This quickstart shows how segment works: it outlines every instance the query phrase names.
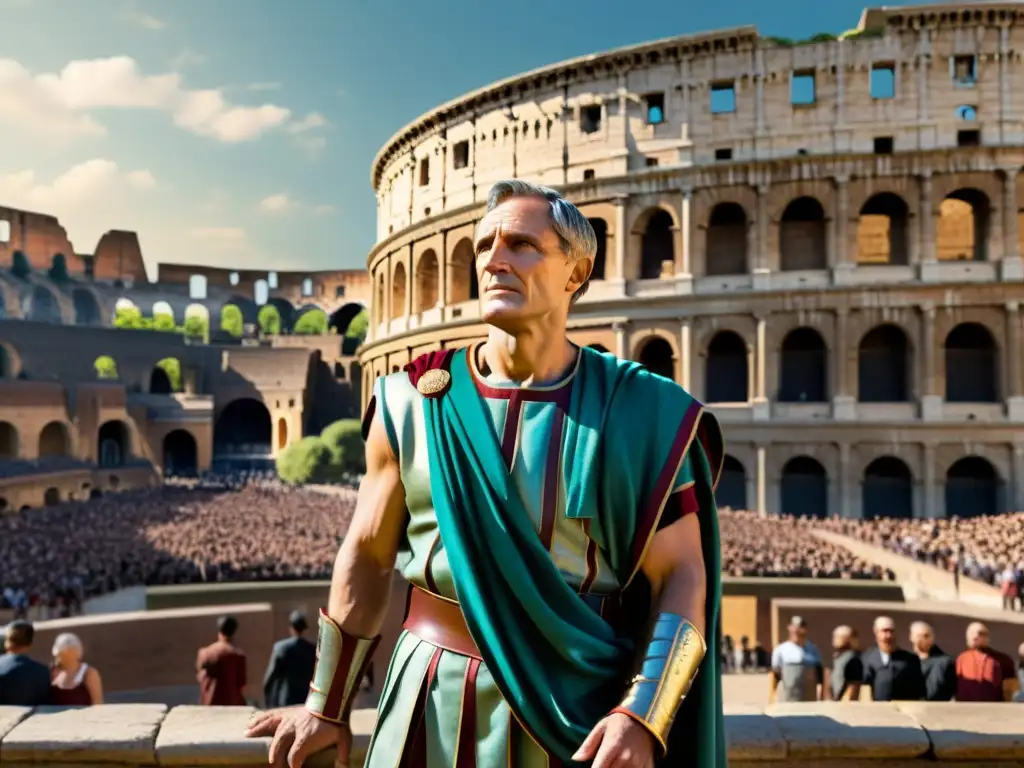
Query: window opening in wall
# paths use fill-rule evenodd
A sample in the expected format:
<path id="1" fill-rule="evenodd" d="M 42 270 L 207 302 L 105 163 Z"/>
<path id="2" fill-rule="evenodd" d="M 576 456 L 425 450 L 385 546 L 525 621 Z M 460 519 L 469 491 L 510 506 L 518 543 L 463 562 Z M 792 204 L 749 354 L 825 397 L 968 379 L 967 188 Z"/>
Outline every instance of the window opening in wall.
<path id="1" fill-rule="evenodd" d="M 646 157 L 645 160 L 646 167 L 657 167 L 659 164 L 658 158 Z"/>
<path id="2" fill-rule="evenodd" d="M 895 96 L 895 65 L 891 63 L 879 63 L 872 66 L 870 78 L 870 94 L 873 99 L 893 99 Z"/>
<path id="3" fill-rule="evenodd" d="M 874 137 L 874 154 L 888 155 L 893 153 L 893 148 L 894 142 L 893 137 L 890 136 Z"/>
<path id="4" fill-rule="evenodd" d="M 953 57 L 951 61 L 951 76 L 956 87 L 973 87 L 977 82 L 977 57 L 974 55 L 959 55 Z"/>
<path id="5" fill-rule="evenodd" d="M 797 155 L 800 156 L 807 156 L 809 151 L 805 148 L 800 148 L 798 149 L 797 150 Z"/>
<path id="6" fill-rule="evenodd" d="M 971 105 L 962 105 L 957 107 L 956 114 L 958 119 L 962 121 L 974 122 L 977 118 L 977 108 Z"/>
<path id="7" fill-rule="evenodd" d="M 429 171 L 429 158 L 425 158 L 420 161 L 419 170 L 419 186 L 428 186 L 430 178 Z"/>
<path id="8" fill-rule="evenodd" d="M 957 136 L 957 143 L 959 147 L 975 147 L 980 146 L 981 143 L 980 130 L 959 130 Z"/>
<path id="9" fill-rule="evenodd" d="M 307 277 L 303 279 L 301 286 L 301 292 L 304 297 L 311 297 L 313 294 L 313 283 L 312 279 Z"/>
<path id="10" fill-rule="evenodd" d="M 10 235 L 11 231 L 10 222 L 6 220 L 0 220 L 0 243 L 8 243 L 10 240 Z"/>
<path id="11" fill-rule="evenodd" d="M 716 161 L 723 161 L 732 159 L 732 148 L 721 148 L 715 150 L 715 157 Z"/>
<path id="12" fill-rule="evenodd" d="M 719 83 L 711 85 L 710 98 L 710 110 L 712 114 L 722 114 L 736 112 L 736 96 L 734 83 L 730 82 L 728 83 Z"/>
<path id="13" fill-rule="evenodd" d="M 269 289 L 274 290 L 278 289 L 279 285 L 278 280 L 278 273 L 275 271 L 270 271 L 267 276 L 267 281 Z"/>
<path id="14" fill-rule="evenodd" d="M 94 277 L 94 268 L 95 268 L 93 256 L 82 256 L 84 267 L 84 272 L 85 276 L 88 280 L 92 280 Z"/>
<path id="15" fill-rule="evenodd" d="M 345 298 L 345 285 L 340 285 L 335 287 L 335 298 Z"/>
<path id="16" fill-rule="evenodd" d="M 802 106 L 813 105 L 816 99 L 815 82 L 815 76 L 814 72 L 794 72 L 791 81 L 791 104 L 794 106 Z"/>
<path id="17" fill-rule="evenodd" d="M 207 278 L 203 275 L 191 275 L 189 279 L 189 299 L 201 301 L 207 299 Z"/>
<path id="18" fill-rule="evenodd" d="M 430 208 L 429 206 L 424 208 L 424 217 L 429 217 L 431 213 L 431 206 Z"/>
<path id="19" fill-rule="evenodd" d="M 455 170 L 466 168 L 469 163 L 469 140 L 463 140 L 456 143 L 453 148 L 453 166 Z"/>
<path id="20" fill-rule="evenodd" d="M 582 107 L 580 115 L 580 125 L 582 133 L 591 134 L 599 131 L 601 126 L 602 108 L 598 105 Z"/>
<path id="21" fill-rule="evenodd" d="M 591 180 L 595 179 L 595 173 L 594 169 L 585 169 L 583 173 L 583 180 Z"/>
<path id="22" fill-rule="evenodd" d="M 655 125 L 665 122 L 665 114 L 664 110 L 665 98 L 663 93 L 653 93 L 645 96 L 646 106 L 646 124 Z"/>
<path id="23" fill-rule="evenodd" d="M 229 275 L 229 282 L 231 286 L 235 286 L 239 284 L 240 280 L 239 273 L 235 272 L 231 272 Z"/>

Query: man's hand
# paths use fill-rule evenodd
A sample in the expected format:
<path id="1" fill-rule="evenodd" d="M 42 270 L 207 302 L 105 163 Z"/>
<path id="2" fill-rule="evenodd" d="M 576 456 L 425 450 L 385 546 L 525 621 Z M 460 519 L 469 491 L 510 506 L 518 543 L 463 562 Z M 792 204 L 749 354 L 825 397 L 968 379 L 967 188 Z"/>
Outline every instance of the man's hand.
<path id="1" fill-rule="evenodd" d="M 308 757 L 336 744 L 338 751 L 336 766 L 347 766 L 349 758 L 352 737 L 350 728 L 322 720 L 309 713 L 303 705 L 266 711 L 256 713 L 248 725 L 245 736 L 250 738 L 272 736 L 273 740 L 269 752 L 269 763 L 280 768 L 301 768 Z"/>
<path id="2" fill-rule="evenodd" d="M 654 736 L 643 726 L 627 715 L 619 713 L 613 713 L 603 719 L 595 726 L 579 749 L 573 756 L 573 761 L 585 762 L 593 759 L 592 768 L 653 768 L 655 761 L 656 740 Z"/>

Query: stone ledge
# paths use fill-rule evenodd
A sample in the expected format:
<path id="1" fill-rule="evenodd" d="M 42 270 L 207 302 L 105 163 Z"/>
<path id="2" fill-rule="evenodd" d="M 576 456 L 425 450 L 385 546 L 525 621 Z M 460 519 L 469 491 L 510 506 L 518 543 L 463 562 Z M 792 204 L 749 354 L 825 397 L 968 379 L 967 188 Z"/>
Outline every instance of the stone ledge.
<path id="1" fill-rule="evenodd" d="M 726 708 L 726 725 L 730 763 L 735 768 L 769 766 L 905 768 L 943 761 L 980 768 L 1024 765 L 1024 707 L 1012 704 L 908 703 L 824 703 Z M 0 764 L 5 768 L 36 766 L 174 766 L 181 768 L 208 766 L 266 767 L 269 739 L 249 740 L 242 735 L 253 710 L 247 707 L 217 708 L 182 706 L 167 710 L 164 706 L 141 704 L 68 709 L 0 707 Z M 362 764 L 376 713 L 363 709 L 353 714 L 354 740 L 351 768 Z M 309 768 L 332 768 L 335 755 L 329 751 L 308 762 Z"/>

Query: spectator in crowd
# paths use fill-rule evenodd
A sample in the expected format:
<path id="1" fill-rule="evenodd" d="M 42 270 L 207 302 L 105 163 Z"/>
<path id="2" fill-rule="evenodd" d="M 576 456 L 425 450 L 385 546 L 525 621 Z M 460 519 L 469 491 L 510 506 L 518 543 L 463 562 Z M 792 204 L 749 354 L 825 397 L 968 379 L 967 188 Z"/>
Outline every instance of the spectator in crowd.
<path id="1" fill-rule="evenodd" d="M 850 626 L 842 625 L 835 629 L 832 636 L 833 656 L 832 666 L 827 672 L 826 690 L 831 701 L 858 701 L 860 694 L 861 685 L 863 678 L 863 665 L 857 647 L 857 634 Z"/>
<path id="2" fill-rule="evenodd" d="M 51 699 L 50 680 L 50 672 L 45 665 L 29 657 L 35 634 L 33 624 L 23 620 L 16 620 L 6 627 L 4 638 L 4 653 L 0 658 L 0 705 L 34 707 L 49 704 Z"/>
<path id="3" fill-rule="evenodd" d="M 741 672 L 748 671 L 754 667 L 754 662 L 750 645 L 749 637 L 745 635 L 741 636 L 739 645 L 735 649 L 734 654 L 736 671 Z"/>
<path id="4" fill-rule="evenodd" d="M 815 645 L 807 639 L 807 625 L 803 617 L 793 616 L 787 628 L 789 639 L 774 649 L 771 659 L 769 702 L 796 702 L 817 701 L 822 699 L 823 669 L 821 656 Z"/>
<path id="5" fill-rule="evenodd" d="M 232 615 L 219 618 L 217 624 L 218 632 L 217 641 L 200 649 L 197 655 L 197 678 L 200 684 L 200 704 L 208 706 L 240 706 L 246 704 L 247 664 L 245 653 L 234 644 L 233 640 L 238 628 L 238 621 Z"/>
<path id="6" fill-rule="evenodd" d="M 52 650 L 53 661 L 52 692 L 51 696 L 53 704 L 64 706 L 86 706 L 103 704 L 103 691 L 100 673 L 93 667 L 83 662 L 84 648 L 79 638 L 71 633 L 62 633 L 56 637 Z"/>
<path id="7" fill-rule="evenodd" d="M 924 698 L 925 688 L 920 658 L 915 654 L 898 647 L 896 642 L 895 625 L 893 619 L 887 616 L 878 616 L 873 625 L 876 645 L 862 656 L 864 671 L 864 684 L 868 689 L 874 701 L 920 700 Z"/>
<path id="8" fill-rule="evenodd" d="M 289 616 L 290 630 L 290 637 L 280 640 L 274 645 L 264 679 L 263 687 L 265 706 L 269 708 L 284 707 L 302 704 L 306 699 L 314 671 L 316 656 L 316 646 L 303 636 L 308 628 L 307 620 L 301 612 L 295 611 Z"/>
<path id="9" fill-rule="evenodd" d="M 999 576 L 999 585 L 1002 598 L 1003 608 L 1007 610 L 1013 610 L 1015 609 L 1018 596 L 1017 581 L 1018 576 L 1017 571 L 1013 565 L 1007 564 Z"/>
<path id="10" fill-rule="evenodd" d="M 982 622 L 972 622 L 968 627 L 966 633 L 967 649 L 958 656 L 956 662 L 956 700 L 963 702 L 996 702 L 1011 701 L 1018 688 L 1018 682 L 1014 663 L 1009 656 L 989 647 L 989 630 Z"/>
<path id="11" fill-rule="evenodd" d="M 1022 642 L 1018 649 L 1018 667 L 1017 671 L 1018 683 L 1018 689 L 1012 700 L 1017 703 L 1024 703 L 1024 642 Z"/>
<path id="12" fill-rule="evenodd" d="M 916 621 L 910 627 L 910 640 L 913 651 L 917 653 L 920 660 L 925 684 L 925 701 L 951 701 L 956 693 L 956 672 L 953 658 L 941 650 L 935 643 L 933 628 L 923 621 Z"/>

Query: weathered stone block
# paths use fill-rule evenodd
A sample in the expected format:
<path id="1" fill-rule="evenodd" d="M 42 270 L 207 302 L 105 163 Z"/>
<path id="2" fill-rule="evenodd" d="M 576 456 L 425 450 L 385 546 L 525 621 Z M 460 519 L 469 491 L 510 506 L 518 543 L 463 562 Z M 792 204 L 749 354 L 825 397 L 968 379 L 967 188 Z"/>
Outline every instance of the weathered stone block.
<path id="1" fill-rule="evenodd" d="M 728 707 L 726 712 L 727 724 L 726 732 L 727 746 L 730 762 L 747 760 L 754 761 L 782 761 L 787 757 L 787 744 L 775 719 L 765 714 L 763 708 L 754 706 Z"/>
<path id="2" fill-rule="evenodd" d="M 910 717 L 926 731 L 936 758 L 941 761 L 970 761 L 972 765 L 985 761 L 998 761 L 1021 764 L 1024 760 L 1024 707 L 998 703 L 991 704 L 958 702 L 929 703 L 919 702 L 902 702 L 897 705 L 900 712 Z"/>

